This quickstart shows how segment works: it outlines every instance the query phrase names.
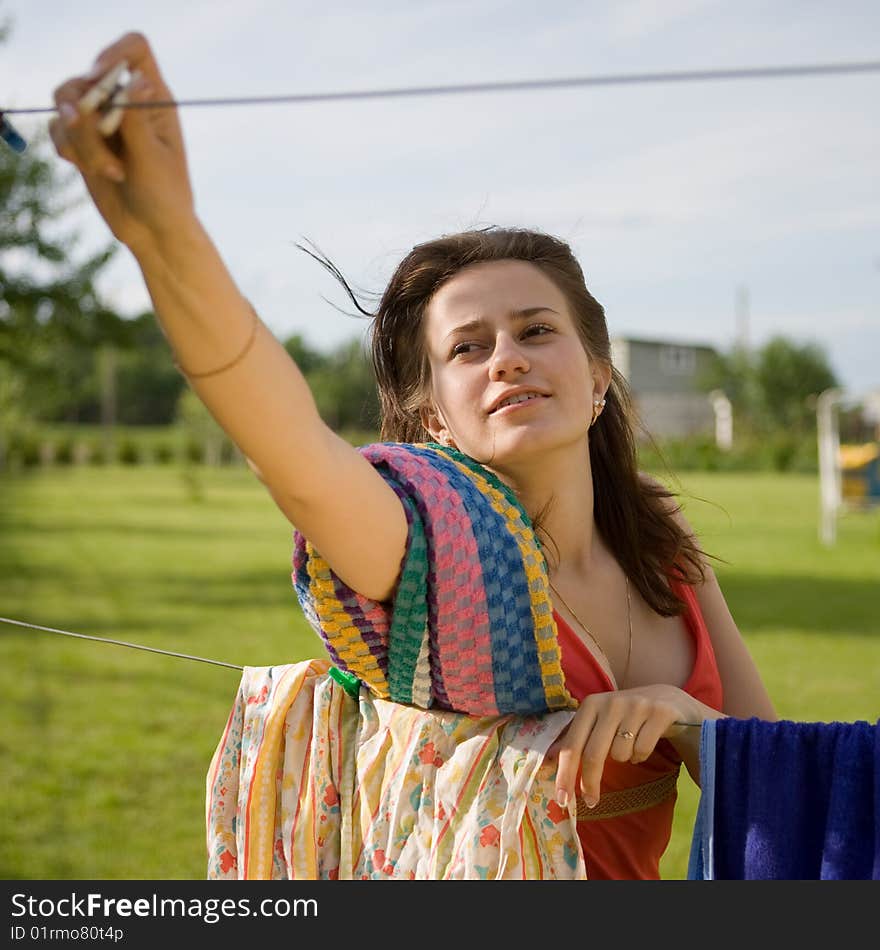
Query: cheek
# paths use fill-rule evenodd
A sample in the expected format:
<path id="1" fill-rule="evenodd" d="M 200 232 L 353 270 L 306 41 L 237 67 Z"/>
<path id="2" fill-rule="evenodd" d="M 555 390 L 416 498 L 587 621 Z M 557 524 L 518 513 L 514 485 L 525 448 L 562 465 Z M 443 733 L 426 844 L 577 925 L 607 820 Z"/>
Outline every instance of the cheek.
<path id="1" fill-rule="evenodd" d="M 569 359 L 561 372 L 565 379 L 569 381 L 572 392 L 582 394 L 584 400 L 589 401 L 594 384 L 592 369 L 588 361 L 579 354 Z"/>
<path id="2" fill-rule="evenodd" d="M 430 400 L 435 408 L 440 418 L 445 424 L 460 425 L 464 420 L 464 414 L 467 410 L 468 403 L 473 401 L 462 388 L 462 379 L 453 377 L 441 368 L 432 367 L 431 381 L 428 388 Z"/>
<path id="3" fill-rule="evenodd" d="M 434 370 L 432 377 L 431 391 L 434 398 L 442 405 L 456 405 L 460 407 L 475 398 L 475 380 L 469 378 L 467 373 L 445 371 L 441 368 Z"/>

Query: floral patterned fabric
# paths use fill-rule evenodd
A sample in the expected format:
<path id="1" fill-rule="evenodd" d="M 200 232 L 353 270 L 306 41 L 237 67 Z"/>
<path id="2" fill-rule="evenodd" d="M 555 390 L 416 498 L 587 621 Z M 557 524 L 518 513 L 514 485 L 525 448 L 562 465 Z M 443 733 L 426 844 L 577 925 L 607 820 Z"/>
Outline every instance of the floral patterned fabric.
<path id="1" fill-rule="evenodd" d="M 479 718 L 451 711 L 423 709 L 379 698 L 362 686 L 356 699 L 330 674 L 330 660 L 311 660 L 289 665 L 245 669 L 236 699 L 207 776 L 208 879 L 586 879 L 586 872 L 573 809 L 562 809 L 555 801 L 554 768 L 544 762 L 545 752 L 573 718 L 573 710 Z"/>

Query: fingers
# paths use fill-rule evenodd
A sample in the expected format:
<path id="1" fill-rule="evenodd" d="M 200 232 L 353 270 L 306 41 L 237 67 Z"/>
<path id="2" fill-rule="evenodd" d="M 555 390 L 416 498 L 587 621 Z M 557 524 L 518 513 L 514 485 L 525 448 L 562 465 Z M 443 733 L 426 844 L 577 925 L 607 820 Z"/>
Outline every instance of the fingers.
<path id="1" fill-rule="evenodd" d="M 139 71 L 163 98 L 168 91 L 161 74 L 155 57 L 148 41 L 141 33 L 132 32 L 125 35 L 107 47 L 97 56 L 91 69 L 86 75 L 86 79 L 93 82 L 99 79 L 124 60 L 132 72 Z"/>
<path id="2" fill-rule="evenodd" d="M 50 133 L 58 154 L 77 166 L 96 208 L 116 238 L 134 250 L 136 244 L 142 249 L 177 233 L 178 223 L 191 223 L 194 210 L 183 136 L 173 98 L 165 87 L 149 45 L 141 34 L 128 34 L 101 52 L 90 72 L 61 84 L 55 92 L 57 115 L 50 123 Z"/>
<path id="3" fill-rule="evenodd" d="M 643 722 L 639 728 L 630 730 L 636 733 L 635 737 L 631 742 L 625 743 L 631 747 L 630 755 L 624 755 L 621 761 L 629 761 L 635 764 L 645 761 L 653 752 L 659 740 L 668 734 L 667 726 L 670 714 L 674 719 L 674 713 L 657 713 Z M 627 729 L 623 725 L 621 729 Z M 620 740 L 621 745 L 624 740 Z"/>
<path id="4" fill-rule="evenodd" d="M 642 731 L 642 723 L 633 723 L 629 729 L 625 723 L 621 723 L 613 738 L 610 749 L 610 756 L 617 761 L 636 761 L 636 743 Z"/>
<path id="5" fill-rule="evenodd" d="M 608 759 L 636 764 L 645 761 L 654 751 L 660 739 L 676 731 L 674 723 L 680 712 L 675 705 L 659 697 L 633 691 L 595 694 L 585 699 L 558 745 L 556 789 L 558 802 L 565 808 L 578 793 L 589 807 L 593 807 L 599 800 L 604 769 Z"/>
<path id="6" fill-rule="evenodd" d="M 566 807 L 573 801 L 577 793 L 578 778 L 586 764 L 583 760 L 585 752 L 585 745 L 597 721 L 597 714 L 594 708 L 585 701 L 581 706 L 558 745 L 556 788 L 557 801 L 562 807 Z M 598 802 L 598 791 L 595 798 Z"/>
<path id="7" fill-rule="evenodd" d="M 102 51 L 89 72 L 69 80 L 56 88 L 54 96 L 58 114 L 50 123 L 50 135 L 60 156 L 75 164 L 87 178 L 103 177 L 120 184 L 126 177 L 121 141 L 108 141 L 123 125 L 127 144 L 139 148 L 149 144 L 157 137 L 165 142 L 180 139 L 175 117 L 158 115 L 151 110 L 124 108 L 128 105 L 170 98 L 170 94 L 162 82 L 156 62 L 148 43 L 140 33 L 130 33 Z"/>
<path id="8" fill-rule="evenodd" d="M 152 154 L 154 148 L 183 152 L 182 136 L 176 110 L 172 108 L 138 108 L 121 110 L 120 129 L 126 144 L 132 153 Z M 156 88 L 152 79 L 135 69 L 131 75 L 131 81 L 119 96 L 125 96 L 121 102 L 117 96 L 117 105 L 126 101 L 132 104 L 141 106 L 161 101 L 169 101 L 171 93 Z"/>
<path id="9" fill-rule="evenodd" d="M 609 708 L 607 715 L 597 717 L 584 746 L 581 761 L 580 793 L 588 807 L 592 807 L 599 801 L 602 776 L 606 762 L 618 738 L 616 734 L 620 726 L 620 715 Z"/>
<path id="10" fill-rule="evenodd" d="M 90 88 L 83 94 L 78 103 L 79 111 L 83 114 L 89 114 L 100 107 L 113 96 L 122 81 L 122 76 L 128 68 L 126 60 L 121 60 L 113 66 Z"/>
<path id="11" fill-rule="evenodd" d="M 102 176 L 116 182 L 123 181 L 124 174 L 120 161 L 100 132 L 94 116 L 84 115 L 78 105 L 93 85 L 86 78 L 78 77 L 64 83 L 55 90 L 54 97 L 58 115 L 49 124 L 50 135 L 60 156 L 75 164 L 85 176 Z"/>
<path id="12" fill-rule="evenodd" d="M 123 106 L 128 103 L 130 98 L 128 89 L 126 86 L 114 94 L 107 110 L 98 122 L 98 131 L 105 139 L 116 132 L 122 121 L 124 114 Z"/>

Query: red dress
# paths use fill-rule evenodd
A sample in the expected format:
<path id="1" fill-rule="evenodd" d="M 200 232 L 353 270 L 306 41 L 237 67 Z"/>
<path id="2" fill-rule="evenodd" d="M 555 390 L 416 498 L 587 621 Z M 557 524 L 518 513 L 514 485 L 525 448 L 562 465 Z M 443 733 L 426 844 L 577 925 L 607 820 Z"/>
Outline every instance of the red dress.
<path id="1" fill-rule="evenodd" d="M 644 762 L 635 765 L 608 759 L 603 774 L 599 804 L 591 811 L 580 803 L 578 829 L 589 879 L 660 879 L 659 862 L 670 840 L 676 796 L 676 784 L 682 760 L 669 741 L 661 739 L 652 755 Z M 699 701 L 717 710 L 722 707 L 722 686 L 713 647 L 693 587 L 672 579 L 671 589 L 688 604 L 683 618 L 695 644 L 694 666 L 683 689 Z M 591 693 L 612 691 L 614 685 L 592 654 L 559 614 L 554 612 L 567 688 L 578 701 Z"/>

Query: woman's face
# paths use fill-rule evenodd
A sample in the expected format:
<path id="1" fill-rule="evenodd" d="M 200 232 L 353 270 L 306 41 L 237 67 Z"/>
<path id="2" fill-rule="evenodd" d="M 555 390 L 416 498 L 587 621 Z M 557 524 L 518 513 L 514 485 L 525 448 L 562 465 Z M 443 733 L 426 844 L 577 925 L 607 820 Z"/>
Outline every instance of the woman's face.
<path id="1" fill-rule="evenodd" d="M 452 444 L 470 456 L 503 467 L 573 444 L 583 449 L 595 398 L 603 398 L 610 381 L 610 366 L 589 359 L 577 331 L 564 295 L 540 269 L 525 261 L 505 260 L 469 265 L 444 284 L 429 302 L 425 316 L 424 332 L 431 374 L 429 404 L 423 409 L 423 423 L 436 441 Z"/>

